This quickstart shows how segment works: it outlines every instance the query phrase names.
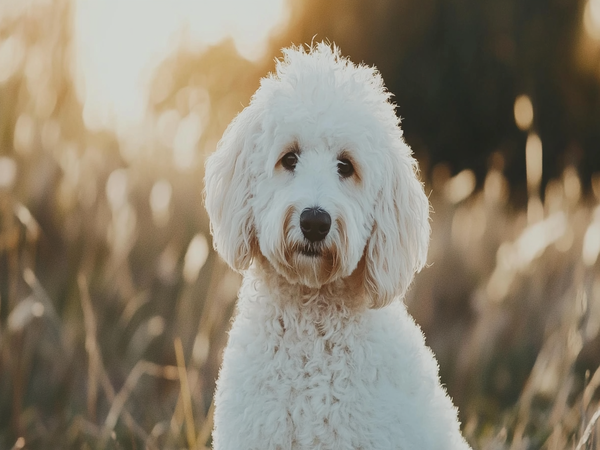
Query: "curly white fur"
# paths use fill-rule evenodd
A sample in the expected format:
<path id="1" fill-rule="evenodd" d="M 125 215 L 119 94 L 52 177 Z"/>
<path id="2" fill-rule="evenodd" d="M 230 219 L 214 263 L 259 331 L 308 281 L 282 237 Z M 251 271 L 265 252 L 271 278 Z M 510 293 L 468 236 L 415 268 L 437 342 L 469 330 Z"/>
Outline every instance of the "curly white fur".
<path id="1" fill-rule="evenodd" d="M 460 433 L 456 410 L 439 381 L 437 364 L 417 325 L 406 311 L 402 299 L 415 274 L 425 265 L 429 238 L 429 204 L 417 175 L 417 164 L 402 135 L 395 109 L 376 69 L 341 58 L 338 48 L 321 43 L 306 51 L 300 48 L 286 49 L 274 75 L 263 79 L 251 102 L 230 125 L 206 166 L 206 206 L 210 217 L 215 248 L 232 268 L 245 274 L 215 394 L 214 450 L 267 449 L 469 449 Z M 310 244 L 300 228 L 300 214 L 307 208 L 318 208 L 330 214 L 331 228 L 324 240 Z M 341 160 L 349 160 L 355 171 L 346 178 L 337 171 Z M 298 157 L 294 168 L 286 167 L 282 160 L 290 151 Z"/>

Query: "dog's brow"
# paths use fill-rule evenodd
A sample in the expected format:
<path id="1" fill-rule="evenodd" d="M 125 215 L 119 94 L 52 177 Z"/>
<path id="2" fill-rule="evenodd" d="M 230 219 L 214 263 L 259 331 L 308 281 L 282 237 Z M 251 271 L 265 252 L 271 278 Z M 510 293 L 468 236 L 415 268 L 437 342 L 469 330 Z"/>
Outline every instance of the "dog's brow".
<path id="1" fill-rule="evenodd" d="M 298 141 L 294 140 L 296 141 L 294 141 L 286 147 L 287 151 L 295 152 L 296 153 L 300 153 L 300 147 Z"/>

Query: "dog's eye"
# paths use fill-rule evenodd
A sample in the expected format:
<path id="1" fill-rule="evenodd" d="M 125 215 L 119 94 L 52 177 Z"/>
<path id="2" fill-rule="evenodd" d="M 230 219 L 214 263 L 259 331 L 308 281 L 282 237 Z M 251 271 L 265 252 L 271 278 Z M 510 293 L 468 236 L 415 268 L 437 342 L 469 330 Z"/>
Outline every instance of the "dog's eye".
<path id="1" fill-rule="evenodd" d="M 337 165 L 338 173 L 341 177 L 345 178 L 349 177 L 354 174 L 354 168 L 351 162 L 347 159 L 339 159 Z"/>
<path id="2" fill-rule="evenodd" d="M 295 168 L 298 161 L 298 157 L 296 153 L 292 152 L 289 152 L 285 154 L 281 160 L 281 163 L 284 168 L 289 171 L 293 171 Z"/>

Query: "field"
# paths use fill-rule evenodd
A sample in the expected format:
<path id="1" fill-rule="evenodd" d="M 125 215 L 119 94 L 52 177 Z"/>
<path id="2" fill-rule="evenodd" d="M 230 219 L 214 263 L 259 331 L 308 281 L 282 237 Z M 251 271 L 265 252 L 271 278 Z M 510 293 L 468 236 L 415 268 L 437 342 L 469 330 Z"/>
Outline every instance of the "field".
<path id="1" fill-rule="evenodd" d="M 240 279 L 214 254 L 202 198 L 203 165 L 229 121 L 247 101 L 272 63 L 252 64 L 236 55 L 231 41 L 199 53 L 182 49 L 164 62 L 154 75 L 151 100 L 145 121 L 135 128 L 113 132 L 97 128 L 76 95 L 70 37 L 63 25 L 70 13 L 67 2 L 54 2 L 23 14 L 2 16 L 0 35 L 0 448 L 142 448 L 157 449 L 210 447 L 211 398 Z M 573 167 L 528 196 L 505 180 L 502 155 L 492 156 L 486 178 L 477 182 L 469 170 L 454 174 L 445 166 L 428 167 L 426 158 L 420 161 L 433 209 L 429 266 L 418 275 L 406 301 L 440 361 L 441 378 L 460 409 L 465 436 L 477 449 L 600 449 L 600 176 L 582 181 Z"/>

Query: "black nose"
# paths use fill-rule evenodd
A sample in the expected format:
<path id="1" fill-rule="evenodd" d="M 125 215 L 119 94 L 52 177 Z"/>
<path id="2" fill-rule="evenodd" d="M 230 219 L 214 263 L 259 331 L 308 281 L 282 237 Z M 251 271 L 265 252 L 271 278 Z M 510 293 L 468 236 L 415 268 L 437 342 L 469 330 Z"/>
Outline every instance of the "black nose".
<path id="1" fill-rule="evenodd" d="M 325 211 L 319 208 L 305 208 L 300 216 L 300 225 L 303 235 L 311 242 L 317 242 L 323 240 L 327 235 L 331 226 L 331 216 Z"/>

